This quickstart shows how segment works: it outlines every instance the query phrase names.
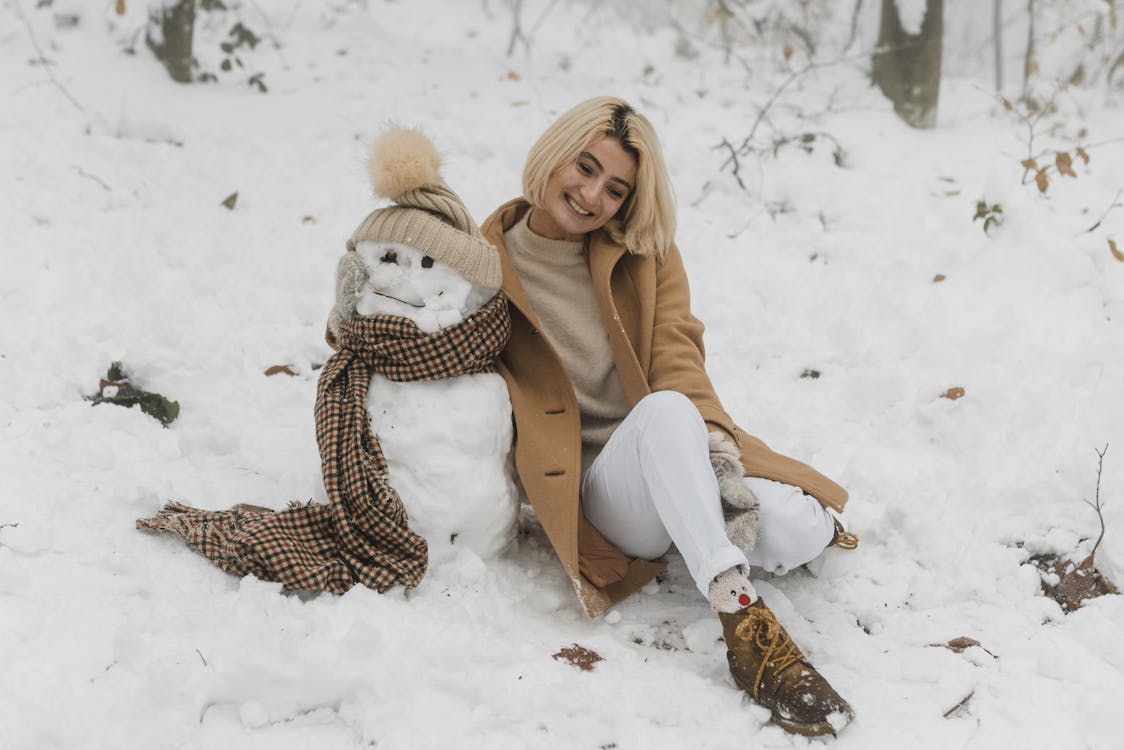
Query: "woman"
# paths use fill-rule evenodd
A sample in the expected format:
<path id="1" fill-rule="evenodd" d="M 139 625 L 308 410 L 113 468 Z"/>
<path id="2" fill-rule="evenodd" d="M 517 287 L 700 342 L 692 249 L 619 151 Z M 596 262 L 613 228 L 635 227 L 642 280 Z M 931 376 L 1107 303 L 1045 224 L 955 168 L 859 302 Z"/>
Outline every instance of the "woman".
<path id="1" fill-rule="evenodd" d="M 802 463 L 775 453 L 759 440 L 739 430 L 722 407 L 705 372 L 701 323 L 691 314 L 686 276 L 674 240 L 674 206 L 658 141 L 651 124 L 622 100 L 603 96 L 579 104 L 552 124 L 531 149 L 523 175 L 524 196 L 500 207 L 482 226 L 484 236 L 499 248 L 512 321 L 512 337 L 501 358 L 501 371 L 508 385 L 515 418 L 517 471 L 526 493 L 588 612 L 594 616 L 652 579 L 663 567 L 659 559 L 674 542 L 696 583 L 722 621 L 731 672 L 737 684 L 772 712 L 774 721 L 787 730 L 808 735 L 835 733 L 850 721 L 852 709 L 811 666 L 755 592 L 747 575 L 751 563 L 777 573 L 807 562 L 840 538 L 842 528 L 830 509 L 841 512 L 848 496 L 841 487 Z M 730 528 L 749 551 L 733 544 L 724 524 L 723 501 L 742 512 Z"/>

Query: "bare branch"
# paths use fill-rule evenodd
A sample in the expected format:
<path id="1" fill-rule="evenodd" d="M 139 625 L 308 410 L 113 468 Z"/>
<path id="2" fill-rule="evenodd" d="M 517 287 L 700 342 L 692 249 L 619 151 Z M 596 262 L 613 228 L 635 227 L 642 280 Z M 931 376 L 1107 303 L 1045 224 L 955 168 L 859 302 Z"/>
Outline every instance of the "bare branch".
<path id="1" fill-rule="evenodd" d="M 95 182 L 107 191 L 112 191 L 112 188 L 106 183 L 95 175 L 88 173 L 80 167 L 74 166 L 73 168 L 78 174 Z"/>
<path id="2" fill-rule="evenodd" d="M 814 67 L 811 62 L 802 68 L 790 74 L 786 80 L 776 89 L 761 108 L 749 132 L 745 137 L 736 150 L 740 153 L 746 153 L 750 143 L 755 135 L 756 131 L 766 114 L 786 88 L 792 83 Z"/>
<path id="3" fill-rule="evenodd" d="M 719 168 L 720 171 L 724 170 L 727 165 L 732 165 L 732 173 L 739 186 L 744 190 L 747 190 L 746 186 L 741 178 L 739 173 L 740 165 L 737 152 L 729 141 L 724 137 L 722 142 L 713 148 L 718 149 L 725 147 L 729 152 L 729 157 Z"/>
<path id="4" fill-rule="evenodd" d="M 1118 190 L 1109 205 L 1096 222 L 1083 233 L 1090 233 L 1097 229 L 1103 222 L 1113 208 L 1119 207 L 1124 204 L 1117 203 L 1117 201 L 1124 192 L 1124 190 Z"/>
<path id="5" fill-rule="evenodd" d="M 513 54 L 518 43 L 522 42 L 525 50 L 529 51 L 531 39 L 537 32 L 556 5 L 559 0 L 552 0 L 544 9 L 530 29 L 530 35 L 523 32 L 521 19 L 523 7 L 523 0 L 512 0 L 512 29 L 506 54 L 510 58 Z"/>
<path id="6" fill-rule="evenodd" d="M 542 12 L 539 17 L 533 25 L 531 29 L 531 36 L 533 37 L 537 32 L 547 17 L 557 4 L 559 0 L 551 0 L 551 1 Z"/>
<path id="7" fill-rule="evenodd" d="M 845 55 L 832 60 L 821 62 L 810 61 L 800 68 L 793 71 L 788 76 L 773 92 L 760 109 L 748 133 L 736 149 L 739 154 L 744 155 L 749 153 L 749 148 L 758 128 L 780 96 L 790 85 L 812 71 L 837 65 L 868 57 L 869 53 L 859 53 L 852 55 Z M 890 50 L 894 47 L 885 47 L 878 50 Z"/>
<path id="8" fill-rule="evenodd" d="M 29 38 L 38 55 L 38 60 L 52 82 L 78 111 L 85 114 L 86 110 L 55 77 L 49 61 L 39 44 L 32 28 L 23 11 L 20 0 L 13 0 L 12 4 L 15 8 L 17 13 L 27 32 Z"/>
<path id="9" fill-rule="evenodd" d="M 512 29 L 511 34 L 506 52 L 506 57 L 511 57 L 514 52 L 517 43 L 521 40 L 525 47 L 529 47 L 529 43 L 521 28 L 521 16 L 523 0 L 514 0 L 512 7 Z"/>
<path id="10" fill-rule="evenodd" d="M 959 709 L 966 705 L 970 699 L 974 696 L 974 690 L 971 692 L 955 705 L 942 714 L 944 718 L 948 718 Z"/>
<path id="11" fill-rule="evenodd" d="M 1103 468 L 1103 460 L 1108 448 L 1107 443 L 1104 449 L 1096 451 L 1098 456 L 1098 466 L 1096 486 L 1095 503 L 1090 502 L 1086 499 L 1082 500 L 1096 511 L 1100 524 L 1100 534 L 1089 556 L 1090 560 L 1095 560 L 1095 554 L 1105 534 L 1105 526 L 1100 495 L 1100 486 Z"/>

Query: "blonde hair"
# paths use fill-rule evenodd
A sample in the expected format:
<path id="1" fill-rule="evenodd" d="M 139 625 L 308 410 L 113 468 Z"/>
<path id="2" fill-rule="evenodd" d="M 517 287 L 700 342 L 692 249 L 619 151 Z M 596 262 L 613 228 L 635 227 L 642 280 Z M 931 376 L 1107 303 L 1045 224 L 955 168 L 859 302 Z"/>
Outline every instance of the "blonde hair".
<path id="1" fill-rule="evenodd" d="M 575 160 L 589 144 L 601 137 L 613 137 L 638 160 L 636 184 L 616 216 L 604 226 L 612 238 L 634 254 L 662 257 L 673 244 L 676 220 L 674 200 L 658 139 L 651 123 L 623 100 L 615 97 L 596 97 L 580 103 L 556 119 L 531 147 L 523 173 L 523 190 L 525 199 L 534 206 L 542 206 L 547 182 L 552 174 Z"/>

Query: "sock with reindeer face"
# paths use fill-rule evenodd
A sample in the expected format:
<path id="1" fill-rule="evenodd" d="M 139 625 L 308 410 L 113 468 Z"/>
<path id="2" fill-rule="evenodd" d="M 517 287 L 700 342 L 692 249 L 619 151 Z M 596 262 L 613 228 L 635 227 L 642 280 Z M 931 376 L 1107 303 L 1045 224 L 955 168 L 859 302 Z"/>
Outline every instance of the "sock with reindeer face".
<path id="1" fill-rule="evenodd" d="M 708 596 L 712 608 L 715 612 L 734 613 L 748 606 L 758 599 L 758 595 L 748 577 L 748 571 L 741 566 L 735 566 L 716 576 L 709 585 Z"/>

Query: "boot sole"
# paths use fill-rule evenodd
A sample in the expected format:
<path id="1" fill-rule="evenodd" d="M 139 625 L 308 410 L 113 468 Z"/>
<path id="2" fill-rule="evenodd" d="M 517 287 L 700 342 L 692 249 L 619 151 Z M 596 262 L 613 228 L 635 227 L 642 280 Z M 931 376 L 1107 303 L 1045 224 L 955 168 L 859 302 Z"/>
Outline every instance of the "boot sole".
<path id="1" fill-rule="evenodd" d="M 836 730 L 826 719 L 812 723 L 796 722 L 782 717 L 776 712 L 771 710 L 771 721 L 788 732 L 810 737 L 828 735 L 837 736 Z M 752 700 L 752 686 L 746 683 L 731 671 L 735 684 Z M 846 713 L 847 720 L 841 729 L 848 725 L 853 719 L 853 712 L 848 705 Z"/>

